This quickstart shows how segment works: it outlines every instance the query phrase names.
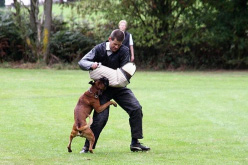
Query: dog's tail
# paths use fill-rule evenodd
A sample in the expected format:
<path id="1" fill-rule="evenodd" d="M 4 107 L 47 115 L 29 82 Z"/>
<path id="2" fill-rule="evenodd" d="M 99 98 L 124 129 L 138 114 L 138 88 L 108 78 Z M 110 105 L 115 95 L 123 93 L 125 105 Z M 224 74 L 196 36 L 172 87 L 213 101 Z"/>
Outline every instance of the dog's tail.
<path id="1" fill-rule="evenodd" d="M 93 118 L 89 115 L 88 114 L 89 119 L 89 123 L 88 121 L 87 125 L 80 127 L 81 126 L 77 126 L 77 130 L 79 131 L 83 131 L 88 128 L 90 128 L 90 127 L 93 122 Z"/>
<path id="2" fill-rule="evenodd" d="M 89 120 L 89 121 L 87 125 L 89 128 L 93 122 L 93 118 L 89 115 L 88 114 Z"/>

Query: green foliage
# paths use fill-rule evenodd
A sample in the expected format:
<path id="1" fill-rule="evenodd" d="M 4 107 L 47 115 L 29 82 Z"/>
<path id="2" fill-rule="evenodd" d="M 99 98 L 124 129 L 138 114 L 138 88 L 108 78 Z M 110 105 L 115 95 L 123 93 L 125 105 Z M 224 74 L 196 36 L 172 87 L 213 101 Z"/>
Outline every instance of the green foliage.
<path id="1" fill-rule="evenodd" d="M 80 60 L 80 58 L 90 50 L 94 45 L 94 41 L 91 39 L 83 35 L 81 32 L 77 31 L 70 31 L 66 30 L 68 31 L 59 31 L 53 34 L 51 38 L 50 49 L 51 49 L 50 52 L 58 58 L 57 61 L 57 62 L 61 60 L 63 62 L 71 63 L 72 62 L 75 60 Z M 56 58 L 55 61 L 56 63 Z"/>
<path id="2" fill-rule="evenodd" d="M 75 21 L 71 21 L 70 25 L 73 24 L 73 26 L 68 26 L 68 22 L 65 22 L 63 18 L 56 15 L 53 19 L 52 32 L 50 44 L 50 51 L 52 55 L 51 59 L 50 60 L 50 64 L 53 63 L 61 62 L 66 63 L 72 63 L 72 62 L 80 60 L 84 54 L 85 54 L 93 47 L 95 43 L 93 39 L 93 36 L 91 36 L 90 29 L 87 25 L 87 24 L 83 22 L 80 25 L 79 23 Z"/>
<path id="3" fill-rule="evenodd" d="M 87 27 L 87 23 L 84 22 L 80 24 L 74 21 L 69 21 L 75 26 L 68 26 L 68 22 L 64 21 L 63 17 L 54 15 L 53 19 L 53 23 L 51 29 L 52 34 L 51 37 L 51 47 L 50 45 L 51 53 L 50 64 L 61 62 L 66 62 L 70 63 L 82 57 L 89 49 L 93 47 L 94 43 L 89 27 Z M 9 44 L 8 49 L 5 49 L 3 59 L 1 56 L 1 60 L 6 61 L 18 61 L 22 60 L 28 62 L 35 62 L 40 58 L 36 55 L 40 53 L 39 47 L 35 44 L 36 37 L 28 26 L 29 26 L 28 14 L 26 8 L 20 8 L 23 15 L 19 17 L 19 21 L 18 22 L 17 17 L 13 17 L 14 12 L 10 11 L 1 13 L 0 32 L 0 43 L 3 39 L 5 41 L 7 40 Z"/>
<path id="4" fill-rule="evenodd" d="M 20 30 L 18 26 L 16 25 L 15 21 L 12 16 L 12 13 L 8 12 L 0 12 L 0 41 L 1 43 L 5 42 L 6 47 L 2 50 L 1 50 L 4 55 L 0 58 L 5 61 L 16 61 L 20 60 L 24 58 L 24 42 L 21 36 L 22 35 Z"/>
<path id="5" fill-rule="evenodd" d="M 136 62 L 140 65 L 147 65 L 147 67 L 158 69 L 191 67 L 192 68 L 247 68 L 247 56 L 248 52 L 247 39 L 248 23 L 247 19 L 248 15 L 248 6 L 247 1 L 237 0 L 239 1 L 231 1 L 227 0 L 219 1 L 197 0 L 184 1 L 166 0 L 168 1 L 158 0 L 152 1 L 136 0 L 114 1 L 108 0 L 102 1 L 98 0 L 92 1 L 82 1 L 79 7 L 84 15 L 88 14 L 93 15 L 100 13 L 101 16 L 96 18 L 107 20 L 100 26 L 95 26 L 95 31 L 102 31 L 103 35 L 115 28 L 118 28 L 118 23 L 121 19 L 125 19 L 129 24 L 128 31 L 132 33 L 134 37 Z M 105 28 L 112 28 L 111 30 Z M 103 26 L 106 25 L 112 26 Z"/>

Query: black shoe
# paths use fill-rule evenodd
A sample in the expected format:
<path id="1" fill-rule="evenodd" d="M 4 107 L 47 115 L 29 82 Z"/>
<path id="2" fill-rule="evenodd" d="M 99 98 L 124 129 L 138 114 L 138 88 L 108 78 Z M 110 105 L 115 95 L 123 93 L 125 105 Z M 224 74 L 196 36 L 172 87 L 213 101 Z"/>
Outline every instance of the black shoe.
<path id="1" fill-rule="evenodd" d="M 134 152 L 143 151 L 148 151 L 151 149 L 148 147 L 143 145 L 139 142 L 138 142 L 134 144 L 131 144 L 130 146 L 130 150 Z"/>
<path id="2" fill-rule="evenodd" d="M 81 151 L 79 152 L 82 153 L 88 153 L 88 151 L 89 151 L 87 147 L 83 147 Z"/>

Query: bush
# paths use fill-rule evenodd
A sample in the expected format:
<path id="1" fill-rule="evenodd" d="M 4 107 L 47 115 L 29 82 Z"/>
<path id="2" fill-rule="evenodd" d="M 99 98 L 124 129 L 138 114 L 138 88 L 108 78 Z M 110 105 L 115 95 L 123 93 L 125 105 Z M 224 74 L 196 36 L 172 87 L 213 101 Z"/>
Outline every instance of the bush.
<path id="1" fill-rule="evenodd" d="M 52 35 L 50 45 L 50 51 L 53 56 L 55 61 L 52 62 L 62 62 L 71 63 L 76 60 L 78 60 L 84 55 L 94 46 L 94 42 L 93 39 L 91 39 L 85 36 L 81 33 L 77 31 L 59 31 Z"/>
<path id="2" fill-rule="evenodd" d="M 9 12 L 1 12 L 0 15 L 0 48 L 1 60 L 4 61 L 18 61 L 24 58 L 24 50 L 25 52 L 24 42 L 21 37 L 21 34 L 12 17 L 12 14 Z"/>

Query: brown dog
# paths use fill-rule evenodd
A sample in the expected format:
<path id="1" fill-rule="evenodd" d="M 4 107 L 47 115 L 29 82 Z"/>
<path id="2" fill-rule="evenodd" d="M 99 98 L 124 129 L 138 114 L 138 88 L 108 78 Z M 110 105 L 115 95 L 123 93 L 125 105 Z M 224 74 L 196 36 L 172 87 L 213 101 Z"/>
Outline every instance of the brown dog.
<path id="1" fill-rule="evenodd" d="M 78 102 L 74 110 L 74 121 L 75 121 L 71 132 L 70 137 L 69 143 L 67 147 L 68 148 L 68 152 L 72 152 L 71 147 L 71 143 L 74 137 L 78 136 L 87 138 L 90 144 L 89 146 L 89 150 L 92 154 L 93 153 L 93 149 L 92 148 L 95 141 L 95 138 L 90 126 L 93 121 L 90 115 L 93 109 L 98 113 L 99 113 L 106 109 L 108 106 L 113 105 L 116 107 L 117 105 L 114 101 L 109 101 L 101 106 L 100 103 L 98 96 L 102 93 L 102 91 L 106 89 L 109 84 L 109 82 L 107 78 L 102 78 L 94 82 L 92 81 L 88 83 L 92 85 L 90 89 L 87 91 L 80 97 Z M 88 124 L 87 125 L 86 119 L 88 116 L 90 120 Z"/>

